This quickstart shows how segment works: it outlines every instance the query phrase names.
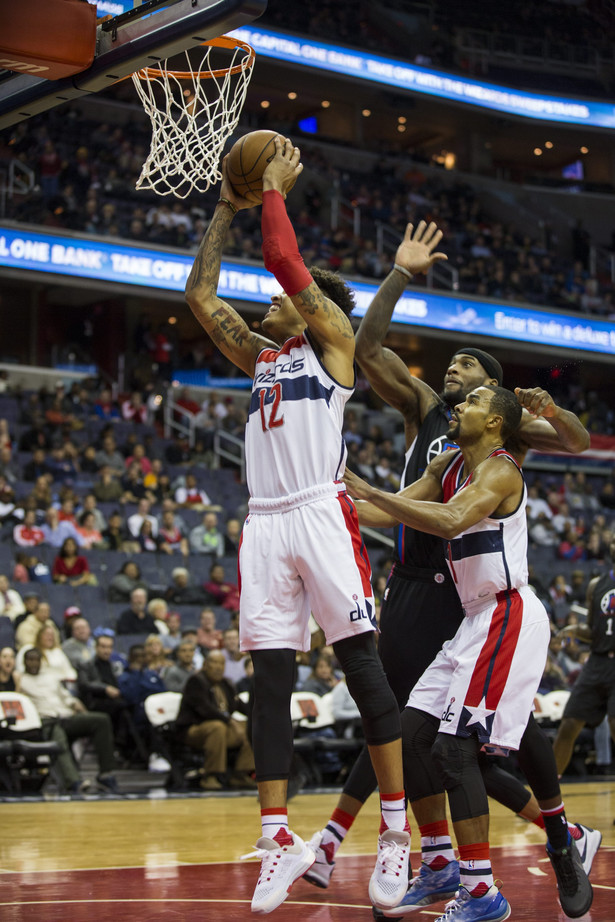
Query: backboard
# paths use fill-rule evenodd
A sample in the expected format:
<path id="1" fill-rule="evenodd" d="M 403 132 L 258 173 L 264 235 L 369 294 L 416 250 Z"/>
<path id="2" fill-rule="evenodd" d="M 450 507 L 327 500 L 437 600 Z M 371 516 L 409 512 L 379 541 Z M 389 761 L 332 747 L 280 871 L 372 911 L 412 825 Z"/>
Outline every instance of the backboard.
<path id="1" fill-rule="evenodd" d="M 71 77 L 54 81 L 0 70 L 0 130 L 79 96 L 98 92 L 141 68 L 174 55 L 239 27 L 259 17 L 266 10 L 267 0 L 148 0 L 141 4 L 97 26 L 95 59 L 89 68 Z"/>

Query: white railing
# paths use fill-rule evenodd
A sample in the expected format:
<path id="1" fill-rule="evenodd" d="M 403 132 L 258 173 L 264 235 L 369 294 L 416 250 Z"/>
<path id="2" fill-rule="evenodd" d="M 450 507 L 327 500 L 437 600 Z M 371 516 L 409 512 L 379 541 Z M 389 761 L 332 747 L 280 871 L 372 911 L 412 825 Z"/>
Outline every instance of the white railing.
<path id="1" fill-rule="evenodd" d="M 28 166 L 17 159 L 13 159 L 8 163 L 8 167 L 0 170 L 0 217 L 4 218 L 6 215 L 7 200 L 11 199 L 16 195 L 25 195 L 32 191 L 35 185 L 35 172 Z"/>
<path id="2" fill-rule="evenodd" d="M 244 483 L 246 479 L 245 445 L 242 439 L 222 429 L 218 429 L 214 434 L 214 467 L 219 469 L 221 457 L 239 467 L 240 482 Z"/>

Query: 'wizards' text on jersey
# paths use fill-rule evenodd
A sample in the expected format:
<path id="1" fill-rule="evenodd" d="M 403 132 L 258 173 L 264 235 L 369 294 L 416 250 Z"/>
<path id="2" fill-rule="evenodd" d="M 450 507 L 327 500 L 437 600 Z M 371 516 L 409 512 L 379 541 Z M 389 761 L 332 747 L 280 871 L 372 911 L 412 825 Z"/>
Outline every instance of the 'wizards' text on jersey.
<path id="1" fill-rule="evenodd" d="M 248 487 L 252 497 L 263 498 L 283 497 L 319 485 L 339 480 L 344 472 L 347 452 L 342 436 L 344 407 L 354 388 L 344 387 L 334 380 L 324 367 L 305 333 L 286 341 L 280 350 L 264 349 L 257 357 L 246 434 L 246 454 Z"/>

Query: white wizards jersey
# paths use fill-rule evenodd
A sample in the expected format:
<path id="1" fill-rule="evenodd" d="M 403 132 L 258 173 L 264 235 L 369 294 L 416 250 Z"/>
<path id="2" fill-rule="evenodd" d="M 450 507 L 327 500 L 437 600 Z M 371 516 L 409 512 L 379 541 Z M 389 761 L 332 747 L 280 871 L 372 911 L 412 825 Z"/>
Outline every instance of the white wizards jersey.
<path id="1" fill-rule="evenodd" d="M 446 552 L 449 567 L 465 611 L 470 614 L 484 607 L 497 593 L 520 588 L 528 584 L 527 552 L 526 488 L 524 481 L 521 501 L 515 512 L 503 517 L 486 517 L 447 543 Z M 463 458 L 461 452 L 451 453 L 452 457 L 442 477 L 444 503 L 471 482 L 472 474 L 462 482 Z M 503 449 L 497 449 L 490 457 L 501 455 L 506 457 L 518 468 L 518 464 L 512 456 Z"/>
<path id="2" fill-rule="evenodd" d="M 307 335 L 303 333 L 286 341 L 280 349 L 266 348 L 257 356 L 245 441 L 248 488 L 253 498 L 279 498 L 339 480 L 344 474 L 347 452 L 342 433 L 344 407 L 355 388 L 342 386 L 331 377 L 316 354 Z"/>

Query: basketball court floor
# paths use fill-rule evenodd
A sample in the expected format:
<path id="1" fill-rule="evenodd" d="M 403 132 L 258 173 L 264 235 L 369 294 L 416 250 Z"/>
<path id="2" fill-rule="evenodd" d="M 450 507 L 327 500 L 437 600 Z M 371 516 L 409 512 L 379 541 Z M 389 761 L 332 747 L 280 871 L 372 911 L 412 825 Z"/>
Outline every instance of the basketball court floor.
<path id="1" fill-rule="evenodd" d="M 127 797 L 39 802 L 2 803 L 2 832 L 0 848 L 0 919 L 4 922 L 242 922 L 252 919 L 250 903 L 259 863 L 238 860 L 249 851 L 261 832 L 255 795 L 164 797 L 158 792 L 149 799 Z M 299 880 L 286 901 L 271 917 L 296 922 L 355 922 L 373 919 L 366 888 L 373 865 L 379 815 L 377 797 L 372 797 L 338 854 L 338 861 L 329 890 L 321 890 Z M 565 922 L 557 899 L 554 876 L 545 855 L 543 832 L 492 804 L 492 858 L 494 870 L 511 905 L 513 919 L 525 922 Z M 604 841 L 595 859 L 591 877 L 594 888 L 594 904 L 585 922 L 615 922 L 615 792 L 612 777 L 601 781 L 565 785 L 564 794 L 569 817 L 601 829 Z M 289 811 L 293 828 L 306 839 L 326 822 L 337 794 L 301 794 L 291 801 Z M 444 911 L 442 903 L 408 916 L 417 922 L 434 919 Z M 418 868 L 418 835 L 414 833 L 413 867 Z"/>

